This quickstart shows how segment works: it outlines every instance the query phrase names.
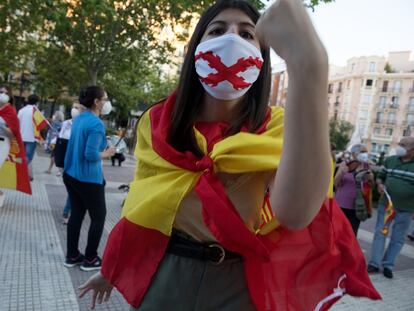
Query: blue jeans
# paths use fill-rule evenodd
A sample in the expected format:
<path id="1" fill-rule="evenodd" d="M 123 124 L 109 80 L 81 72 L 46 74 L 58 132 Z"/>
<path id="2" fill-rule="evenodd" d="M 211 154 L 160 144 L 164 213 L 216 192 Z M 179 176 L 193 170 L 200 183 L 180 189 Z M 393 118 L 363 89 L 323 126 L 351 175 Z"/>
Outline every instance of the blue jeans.
<path id="1" fill-rule="evenodd" d="M 67 217 L 69 214 L 71 210 L 71 205 L 70 200 L 68 195 L 64 208 L 63 213 L 64 217 Z"/>
<path id="2" fill-rule="evenodd" d="M 376 267 L 380 267 L 380 262 L 383 267 L 392 268 L 396 258 L 404 245 L 405 237 L 409 229 L 412 215 L 412 212 L 405 212 L 396 210 L 396 216 L 392 222 L 391 227 L 391 239 L 386 251 L 384 252 L 386 237 L 381 232 L 384 224 L 385 204 L 378 204 L 377 219 L 373 243 L 371 253 L 371 259 L 368 264 Z"/>
<path id="3" fill-rule="evenodd" d="M 36 142 L 24 142 L 25 149 L 26 153 L 27 160 L 29 165 L 32 160 L 33 159 L 36 147 Z"/>

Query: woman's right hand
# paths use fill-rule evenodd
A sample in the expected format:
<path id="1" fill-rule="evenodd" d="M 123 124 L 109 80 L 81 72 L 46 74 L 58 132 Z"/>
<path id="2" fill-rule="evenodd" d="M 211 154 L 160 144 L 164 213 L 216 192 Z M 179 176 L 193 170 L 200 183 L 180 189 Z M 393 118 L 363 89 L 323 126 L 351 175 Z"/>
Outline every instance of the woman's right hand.
<path id="1" fill-rule="evenodd" d="M 323 63 L 328 63 L 326 51 L 318 36 L 304 5 L 302 0 L 277 0 L 265 11 L 259 20 L 256 25 L 256 32 L 261 42 L 265 42 L 273 48 L 279 56 L 283 58 L 287 64 L 297 64 L 299 61 L 299 69 L 303 64 L 316 63 L 320 66 Z"/>
<path id="2" fill-rule="evenodd" d="M 349 168 L 345 161 L 344 161 L 340 163 L 339 168 L 340 172 L 343 174 L 347 173 L 348 171 L 349 173 Z"/>
<path id="3" fill-rule="evenodd" d="M 112 146 L 102 152 L 101 154 L 101 158 L 103 158 L 103 159 L 112 157 L 115 153 L 116 152 L 116 148 Z"/>
<path id="4" fill-rule="evenodd" d="M 96 304 L 96 300 L 98 300 L 98 304 L 100 304 L 104 301 L 108 301 L 110 297 L 113 287 L 103 276 L 99 271 L 91 277 L 83 284 L 78 288 L 80 291 L 79 298 L 82 298 L 88 291 L 92 290 L 92 294 L 91 309 L 94 309 Z"/>

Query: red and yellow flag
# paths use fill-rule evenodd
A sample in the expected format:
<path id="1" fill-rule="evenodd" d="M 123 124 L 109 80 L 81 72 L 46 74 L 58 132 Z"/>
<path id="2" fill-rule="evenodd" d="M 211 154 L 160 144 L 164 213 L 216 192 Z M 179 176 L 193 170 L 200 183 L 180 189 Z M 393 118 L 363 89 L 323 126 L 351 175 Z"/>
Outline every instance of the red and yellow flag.
<path id="1" fill-rule="evenodd" d="M 385 208 L 384 221 L 384 225 L 381 231 L 381 232 L 384 236 L 388 236 L 389 234 L 389 230 L 392 220 L 395 218 L 396 214 L 392 201 L 390 196 L 386 190 L 384 190 L 384 194 L 386 195 L 387 199 L 387 204 Z"/>
<path id="2" fill-rule="evenodd" d="M 13 137 L 10 142 L 10 150 L 7 158 L 0 169 L 0 188 L 14 189 L 29 194 L 31 194 L 30 178 L 29 177 L 27 161 L 24 146 L 21 137 L 19 122 L 16 111 L 10 104 L 8 104 L 0 109 L 0 115 L 5 121 L 7 125 L 11 130 L 13 134 Z"/>
<path id="3" fill-rule="evenodd" d="M 51 127 L 50 126 L 49 122 L 47 120 L 39 110 L 34 106 L 33 107 L 33 117 L 34 131 L 36 140 L 41 141 L 45 140 L 42 137 L 39 132 L 47 126 Z"/>
<path id="4" fill-rule="evenodd" d="M 267 199 L 262 206 L 263 226 L 256 232 L 250 231 L 227 196 L 224 187 L 216 173 L 221 172 L 237 174 L 276 170 L 280 161 L 283 142 L 283 108 L 269 108 L 264 124 L 255 134 L 244 130 L 234 135 L 211 142 L 209 135 L 194 128 L 196 140 L 205 157 L 199 158 L 189 152 L 178 152 L 167 141 L 172 109 L 175 99 L 174 93 L 163 103 L 154 106 L 142 116 L 138 128 L 138 142 L 135 153 L 138 159 L 136 173 L 123 209 L 121 219 L 111 232 L 105 249 L 101 272 L 123 295 L 133 307 L 139 306 L 164 255 L 172 230 L 176 214 L 182 200 L 193 189 L 202 203 L 204 223 L 219 243 L 227 249 L 243 255 L 248 289 L 258 311 L 299 310 L 326 309 L 342 295 L 334 295 L 333 290 L 340 282 L 344 291 L 352 295 L 380 299 L 367 274 L 364 257 L 347 220 L 332 198 L 327 199 L 313 222 L 303 230 L 291 231 L 278 224 Z"/>

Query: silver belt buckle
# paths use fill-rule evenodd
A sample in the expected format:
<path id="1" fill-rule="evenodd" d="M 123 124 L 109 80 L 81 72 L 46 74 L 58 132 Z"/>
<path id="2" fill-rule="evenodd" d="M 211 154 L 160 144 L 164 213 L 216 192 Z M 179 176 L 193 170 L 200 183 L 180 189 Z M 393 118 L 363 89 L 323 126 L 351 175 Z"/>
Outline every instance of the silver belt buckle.
<path id="1" fill-rule="evenodd" d="M 225 250 L 221 245 L 217 243 L 212 243 L 214 244 L 209 244 L 208 247 L 214 248 L 214 247 L 219 249 L 221 253 L 218 261 L 214 261 L 210 260 L 210 264 L 211 263 L 214 265 L 219 265 L 224 261 L 225 257 Z"/>

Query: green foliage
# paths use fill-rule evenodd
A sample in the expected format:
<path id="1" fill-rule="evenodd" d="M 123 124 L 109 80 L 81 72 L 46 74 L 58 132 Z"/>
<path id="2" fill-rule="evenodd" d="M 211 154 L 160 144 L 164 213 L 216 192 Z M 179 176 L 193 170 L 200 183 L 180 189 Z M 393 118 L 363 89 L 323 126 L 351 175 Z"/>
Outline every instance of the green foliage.
<path id="1" fill-rule="evenodd" d="M 392 68 L 390 64 L 387 62 L 384 68 L 384 71 L 387 73 L 391 73 L 395 72 Z"/>
<path id="2" fill-rule="evenodd" d="M 331 144 L 335 145 L 337 150 L 345 150 L 345 149 L 347 145 L 350 140 L 354 126 L 349 122 L 342 120 L 333 120 L 333 119 L 329 121 L 330 137 Z"/>
<path id="3" fill-rule="evenodd" d="M 150 104 L 166 96 L 175 86 L 178 78 L 176 73 L 167 72 L 165 65 L 173 63 L 174 38 L 164 36 L 162 30 L 171 29 L 177 39 L 183 42 L 188 40 L 190 24 L 215 0 L 69 0 L 62 1 L 41 0 L 0 0 L 0 41 L 2 45 L 0 56 L 0 70 L 3 77 L 9 72 L 34 73 L 36 91 L 44 98 L 51 98 L 56 101 L 76 95 L 80 87 L 87 84 L 101 84 L 106 88 L 110 97 L 114 99 L 119 117 L 125 117 L 139 102 Z M 261 11 L 270 3 L 265 0 L 251 0 Z M 333 0 L 304 0 L 306 5 L 313 8 L 321 2 L 329 2 Z M 178 25 L 185 30 L 181 33 L 176 30 Z"/>

